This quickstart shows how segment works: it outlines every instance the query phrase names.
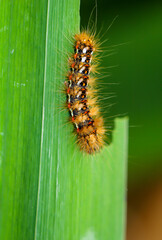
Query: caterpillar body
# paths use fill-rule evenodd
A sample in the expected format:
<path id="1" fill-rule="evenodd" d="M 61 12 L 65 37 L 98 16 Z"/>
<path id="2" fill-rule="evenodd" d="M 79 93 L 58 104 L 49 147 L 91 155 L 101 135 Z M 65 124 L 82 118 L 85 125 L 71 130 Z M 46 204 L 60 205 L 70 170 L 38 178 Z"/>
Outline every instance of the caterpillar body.
<path id="1" fill-rule="evenodd" d="M 77 135 L 77 141 L 80 147 L 80 149 L 89 154 L 92 154 L 99 151 L 104 145 L 105 131 L 103 120 L 103 118 L 101 117 L 96 94 L 96 90 L 94 87 L 95 81 L 96 79 L 91 76 L 91 70 L 95 72 L 95 64 L 93 64 L 94 58 L 95 60 L 95 55 L 98 49 L 98 45 L 94 38 L 94 35 L 88 34 L 87 32 L 83 32 L 74 36 L 74 53 L 70 61 L 70 70 L 67 77 L 67 81 L 65 83 L 66 87 L 67 101 L 67 107 L 69 111 L 71 116 L 71 120 L 75 127 L 75 131 Z"/>

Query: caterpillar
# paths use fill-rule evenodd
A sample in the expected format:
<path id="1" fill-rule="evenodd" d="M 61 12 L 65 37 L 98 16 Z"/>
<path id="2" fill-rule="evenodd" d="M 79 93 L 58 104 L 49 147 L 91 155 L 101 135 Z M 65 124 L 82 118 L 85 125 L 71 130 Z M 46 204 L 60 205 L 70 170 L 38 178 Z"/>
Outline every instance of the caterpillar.
<path id="1" fill-rule="evenodd" d="M 71 122 L 74 124 L 77 137 L 77 142 L 79 145 L 81 150 L 89 154 L 93 154 L 99 151 L 103 147 L 104 143 L 105 133 L 105 129 L 103 119 L 100 113 L 100 110 L 98 104 L 98 100 L 96 94 L 96 90 L 94 86 L 96 79 L 91 76 L 91 72 L 95 71 L 95 55 L 98 51 L 99 47 L 97 42 L 95 40 L 95 36 L 87 32 L 83 32 L 74 36 L 74 52 L 70 60 L 70 70 L 67 76 L 67 81 L 65 81 L 67 100 L 67 107 L 69 111 L 71 118 Z"/>

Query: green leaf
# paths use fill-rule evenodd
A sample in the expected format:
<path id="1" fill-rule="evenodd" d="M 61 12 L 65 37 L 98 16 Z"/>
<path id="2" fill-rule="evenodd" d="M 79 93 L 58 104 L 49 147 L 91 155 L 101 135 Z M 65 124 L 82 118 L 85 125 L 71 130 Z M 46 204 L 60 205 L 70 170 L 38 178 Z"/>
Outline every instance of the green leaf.
<path id="1" fill-rule="evenodd" d="M 72 51 L 72 36 L 79 31 L 79 0 L 51 0 L 21 1 L 17 0 L 13 2 L 9 1 L 2 1 L 0 11 L 2 18 L 0 29 L 0 60 L 1 95 L 2 99 L 0 107 L 1 114 L 0 145 L 0 185 L 1 189 L 0 206 L 0 239 L 8 240 L 31 239 L 39 240 L 64 239 L 108 239 L 115 240 L 124 239 L 125 215 L 126 162 L 127 156 L 127 119 L 116 119 L 116 129 L 113 135 L 113 144 L 104 148 L 101 153 L 91 156 L 81 153 L 75 141 L 75 137 L 72 133 L 73 127 L 68 121 L 68 112 L 64 108 L 66 97 L 62 90 L 68 68 L 68 56 Z"/>

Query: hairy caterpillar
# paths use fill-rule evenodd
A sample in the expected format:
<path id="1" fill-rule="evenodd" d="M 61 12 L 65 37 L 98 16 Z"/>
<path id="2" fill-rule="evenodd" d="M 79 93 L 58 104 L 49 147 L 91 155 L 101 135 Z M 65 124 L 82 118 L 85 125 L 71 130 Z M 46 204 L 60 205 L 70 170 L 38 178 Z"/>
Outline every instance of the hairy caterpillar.
<path id="1" fill-rule="evenodd" d="M 99 46 L 95 39 L 94 35 L 90 34 L 87 32 L 83 32 L 74 36 L 74 42 L 74 53 L 70 61 L 70 70 L 67 77 L 67 81 L 65 82 L 67 98 L 67 107 L 69 111 L 71 116 L 71 120 L 75 127 L 75 131 L 77 135 L 77 141 L 81 149 L 89 154 L 92 154 L 99 151 L 104 145 L 105 131 L 103 120 L 103 118 L 101 117 L 96 94 L 96 89 L 94 89 L 95 79 L 91 76 L 91 72 L 95 71 L 96 64 L 95 63 L 95 55 L 99 48 Z"/>

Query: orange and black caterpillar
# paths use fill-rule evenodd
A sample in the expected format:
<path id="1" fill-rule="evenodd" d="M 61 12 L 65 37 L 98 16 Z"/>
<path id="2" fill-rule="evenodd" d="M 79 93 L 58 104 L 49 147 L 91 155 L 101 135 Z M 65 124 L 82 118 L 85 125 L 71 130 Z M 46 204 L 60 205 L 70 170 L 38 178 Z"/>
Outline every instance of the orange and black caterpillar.
<path id="1" fill-rule="evenodd" d="M 95 69 L 93 64 L 92 66 L 90 61 L 93 61 L 95 57 L 94 54 L 98 51 L 98 46 L 94 39 L 94 36 L 84 32 L 75 36 L 74 53 L 70 61 L 70 69 L 65 86 L 66 84 L 67 102 L 67 107 L 69 110 L 71 116 L 72 122 L 75 126 L 79 145 L 81 149 L 89 154 L 92 154 L 100 150 L 100 149 L 104 144 L 105 129 L 103 125 L 103 119 L 100 115 L 97 98 L 95 94 L 96 90 L 94 87 L 95 79 L 90 76 L 91 70 Z"/>

